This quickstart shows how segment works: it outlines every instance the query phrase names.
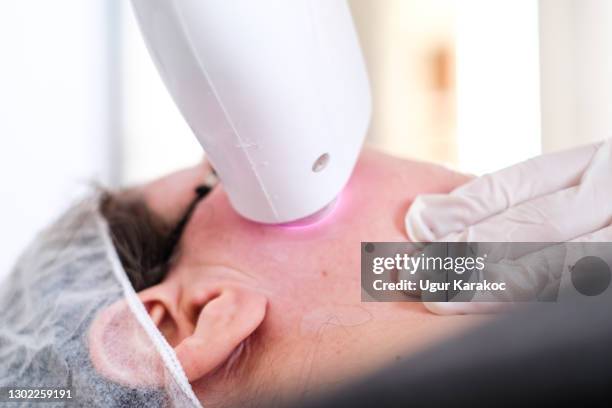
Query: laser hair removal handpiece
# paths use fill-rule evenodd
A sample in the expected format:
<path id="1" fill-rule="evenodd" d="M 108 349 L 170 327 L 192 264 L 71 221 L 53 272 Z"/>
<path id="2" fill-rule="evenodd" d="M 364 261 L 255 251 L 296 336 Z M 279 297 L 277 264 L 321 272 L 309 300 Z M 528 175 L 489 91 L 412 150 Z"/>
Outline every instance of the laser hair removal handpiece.
<path id="1" fill-rule="evenodd" d="M 258 222 L 277 224 L 299 220 L 318 212 L 334 201 L 346 184 L 357 160 L 370 120 L 371 100 L 367 74 L 349 8 L 345 0 L 131 0 L 149 50 L 172 97 L 198 139 L 221 180 L 232 205 L 242 216 Z"/>

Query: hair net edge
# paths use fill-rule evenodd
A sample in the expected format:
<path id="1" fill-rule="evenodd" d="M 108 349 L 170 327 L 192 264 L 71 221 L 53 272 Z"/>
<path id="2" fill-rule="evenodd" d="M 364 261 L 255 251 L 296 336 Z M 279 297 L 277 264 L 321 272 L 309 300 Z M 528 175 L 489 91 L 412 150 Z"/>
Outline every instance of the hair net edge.
<path id="1" fill-rule="evenodd" d="M 127 304 L 141 326 L 148 336 L 180 388 L 196 407 L 202 407 L 186 377 L 184 370 L 178 361 L 175 353 L 149 317 L 147 312 L 128 279 L 110 237 L 110 229 L 104 217 L 97 210 L 94 214 L 97 226 L 100 230 L 106 255 L 111 266 L 115 277 L 119 283 L 124 294 Z"/>

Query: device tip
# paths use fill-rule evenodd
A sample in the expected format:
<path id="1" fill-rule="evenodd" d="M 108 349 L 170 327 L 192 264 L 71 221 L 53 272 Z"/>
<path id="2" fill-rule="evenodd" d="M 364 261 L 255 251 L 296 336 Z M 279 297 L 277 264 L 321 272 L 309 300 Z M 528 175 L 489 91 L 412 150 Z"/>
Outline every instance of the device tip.
<path id="1" fill-rule="evenodd" d="M 331 202 L 320 210 L 310 215 L 298 220 L 285 223 L 278 225 L 284 227 L 304 227 L 311 226 L 318 223 L 327 217 L 334 209 L 338 199 L 336 198 Z"/>

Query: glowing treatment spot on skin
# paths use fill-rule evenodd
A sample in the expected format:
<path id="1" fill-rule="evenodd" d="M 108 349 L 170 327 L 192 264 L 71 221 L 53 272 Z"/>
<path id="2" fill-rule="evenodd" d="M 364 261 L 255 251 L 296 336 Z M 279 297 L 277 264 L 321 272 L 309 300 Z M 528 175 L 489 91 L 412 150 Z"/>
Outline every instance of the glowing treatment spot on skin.
<path id="1" fill-rule="evenodd" d="M 284 262 L 289 260 L 289 256 L 286 252 L 278 251 L 273 251 L 272 254 L 273 259 L 278 262 Z"/>
<path id="2" fill-rule="evenodd" d="M 313 226 L 318 224 L 329 217 L 334 211 L 339 201 L 338 197 L 322 209 L 309 216 L 306 217 L 299 220 L 287 223 L 281 224 L 278 226 L 285 228 L 304 228 Z"/>
<path id="3" fill-rule="evenodd" d="M 305 314 L 302 318 L 300 325 L 300 331 L 302 335 L 324 330 L 336 328 L 343 328 L 357 326 L 368 322 L 373 319 L 372 314 L 363 307 L 354 305 L 334 305 L 317 308 Z"/>

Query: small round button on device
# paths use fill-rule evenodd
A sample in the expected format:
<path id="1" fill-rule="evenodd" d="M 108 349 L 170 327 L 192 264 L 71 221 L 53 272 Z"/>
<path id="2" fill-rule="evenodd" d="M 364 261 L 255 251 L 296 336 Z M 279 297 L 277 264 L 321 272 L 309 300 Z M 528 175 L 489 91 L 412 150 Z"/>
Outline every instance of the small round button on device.
<path id="1" fill-rule="evenodd" d="M 320 156 L 317 159 L 314 163 L 312 167 L 312 171 L 315 172 L 320 172 L 325 169 L 328 164 L 330 159 L 330 155 L 327 153 L 325 153 Z"/>

